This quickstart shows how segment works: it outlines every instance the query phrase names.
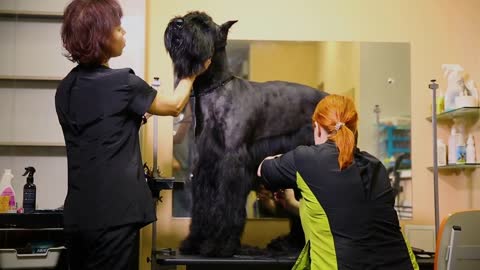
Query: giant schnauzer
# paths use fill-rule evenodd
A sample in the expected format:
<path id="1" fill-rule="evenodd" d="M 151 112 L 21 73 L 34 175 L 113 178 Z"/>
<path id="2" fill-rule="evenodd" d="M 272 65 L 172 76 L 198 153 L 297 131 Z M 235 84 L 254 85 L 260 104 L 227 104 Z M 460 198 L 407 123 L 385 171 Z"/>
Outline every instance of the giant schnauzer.
<path id="1" fill-rule="evenodd" d="M 219 26 L 204 12 L 190 12 L 184 16 L 173 18 L 169 23 L 164 35 L 165 46 L 173 61 L 175 75 L 177 79 L 194 74 L 202 70 L 204 62 L 211 57 L 212 62 L 209 68 L 196 79 L 193 86 L 195 121 L 195 141 L 198 158 L 193 171 L 192 190 L 192 215 L 189 235 L 182 243 L 180 249 L 182 253 L 224 257 L 233 255 L 240 248 L 240 238 L 243 232 L 246 218 L 246 198 L 255 181 L 257 165 L 267 156 L 286 152 L 300 145 L 313 145 L 313 136 L 311 116 L 317 103 L 327 94 L 306 86 L 289 82 L 277 81 L 261 83 L 249 81 L 233 76 L 229 68 L 226 55 L 227 37 L 229 29 L 236 21 L 229 21 Z M 297 236 L 303 240 L 304 236 L 301 234 Z"/>

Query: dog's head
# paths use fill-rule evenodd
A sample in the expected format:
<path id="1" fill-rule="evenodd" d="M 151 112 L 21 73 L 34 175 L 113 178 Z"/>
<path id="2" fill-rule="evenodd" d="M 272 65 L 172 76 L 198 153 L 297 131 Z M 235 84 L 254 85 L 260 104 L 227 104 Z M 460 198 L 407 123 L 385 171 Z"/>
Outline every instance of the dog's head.
<path id="1" fill-rule="evenodd" d="M 173 62 L 176 76 L 180 78 L 196 74 L 202 70 L 203 64 L 207 59 L 212 58 L 216 51 L 220 50 L 225 48 L 229 29 L 236 21 L 229 21 L 221 25 L 217 25 L 210 16 L 203 12 L 194 11 L 189 13 L 182 17 L 175 17 L 169 23 L 164 34 L 164 40 L 165 46 Z"/>

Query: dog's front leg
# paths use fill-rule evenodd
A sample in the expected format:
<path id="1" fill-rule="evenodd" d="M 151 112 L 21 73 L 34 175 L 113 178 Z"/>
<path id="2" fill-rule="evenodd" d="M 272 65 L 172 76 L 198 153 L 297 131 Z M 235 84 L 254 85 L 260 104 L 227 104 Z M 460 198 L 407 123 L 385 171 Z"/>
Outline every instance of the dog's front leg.
<path id="1" fill-rule="evenodd" d="M 208 212 L 212 214 L 209 218 L 210 223 L 205 230 L 209 232 L 208 236 L 201 247 L 200 252 L 202 255 L 209 256 L 230 257 L 240 248 L 240 239 L 244 228 L 246 217 L 246 199 L 251 187 L 252 180 L 254 176 L 251 171 L 246 169 L 246 165 L 250 162 L 248 154 L 245 147 L 227 151 L 220 159 L 217 164 L 218 168 L 216 176 L 218 193 L 214 194 L 214 198 Z"/>
<path id="2" fill-rule="evenodd" d="M 213 167 L 210 184 L 218 191 L 212 196 L 210 205 L 202 204 L 210 208 L 205 211 L 198 210 L 199 212 L 208 213 L 204 218 L 208 226 L 203 226 L 207 236 L 200 249 L 201 255 L 228 257 L 233 255 L 240 247 L 240 241 L 244 228 L 246 217 L 246 200 L 255 176 L 255 169 L 248 150 L 248 140 L 251 136 L 255 116 L 253 102 L 249 102 L 250 106 L 246 106 L 243 102 L 235 102 L 231 100 L 245 100 L 237 97 L 244 92 L 233 91 L 228 94 L 212 98 L 213 106 L 208 110 L 210 114 L 210 121 L 205 126 L 204 134 L 208 134 L 208 138 L 203 139 L 216 142 L 198 152 L 201 154 L 209 152 L 214 154 L 210 156 L 209 161 L 215 160 L 215 164 L 208 164 L 199 163 L 199 169 L 206 170 Z M 206 143 L 200 147 L 205 147 Z"/>

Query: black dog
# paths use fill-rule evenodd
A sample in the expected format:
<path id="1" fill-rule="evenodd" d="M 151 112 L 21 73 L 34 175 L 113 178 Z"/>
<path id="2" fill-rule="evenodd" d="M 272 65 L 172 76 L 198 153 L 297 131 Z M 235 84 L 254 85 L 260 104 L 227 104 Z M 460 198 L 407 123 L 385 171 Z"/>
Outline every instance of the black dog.
<path id="1" fill-rule="evenodd" d="M 232 256 L 240 246 L 240 238 L 243 232 L 246 215 L 246 199 L 256 177 L 257 166 L 267 156 L 286 152 L 300 145 L 314 144 L 311 117 L 316 105 L 326 94 L 304 85 L 278 81 L 263 83 L 253 82 L 234 77 L 228 67 L 226 52 L 228 29 L 237 21 L 230 21 L 218 26 L 207 14 L 200 12 L 192 12 L 182 17 L 176 17 L 170 21 L 164 35 L 165 45 L 173 61 L 176 79 L 194 74 L 202 69 L 204 61 L 211 57 L 212 63 L 208 70 L 198 77 L 194 84 L 195 108 L 195 140 L 198 153 L 198 159 L 193 173 L 192 192 L 192 216 L 189 236 L 183 241 L 180 250 L 185 254 L 199 254 L 207 256 Z"/>

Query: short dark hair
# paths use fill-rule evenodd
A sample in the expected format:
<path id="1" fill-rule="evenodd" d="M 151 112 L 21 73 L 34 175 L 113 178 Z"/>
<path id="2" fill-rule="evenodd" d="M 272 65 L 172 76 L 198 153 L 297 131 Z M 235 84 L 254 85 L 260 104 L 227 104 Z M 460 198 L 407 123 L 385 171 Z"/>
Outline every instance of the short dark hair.
<path id="1" fill-rule="evenodd" d="M 119 3 L 115 0 L 74 0 L 65 8 L 64 13 L 61 35 L 64 48 L 69 52 L 65 55 L 70 61 L 85 65 L 96 65 L 101 64 L 110 57 L 109 42 L 114 28 L 120 25 L 123 14 Z"/>

